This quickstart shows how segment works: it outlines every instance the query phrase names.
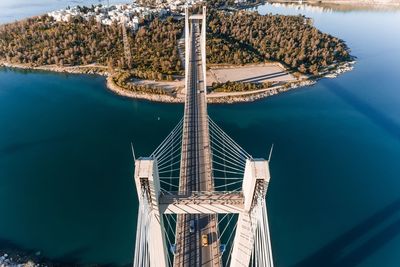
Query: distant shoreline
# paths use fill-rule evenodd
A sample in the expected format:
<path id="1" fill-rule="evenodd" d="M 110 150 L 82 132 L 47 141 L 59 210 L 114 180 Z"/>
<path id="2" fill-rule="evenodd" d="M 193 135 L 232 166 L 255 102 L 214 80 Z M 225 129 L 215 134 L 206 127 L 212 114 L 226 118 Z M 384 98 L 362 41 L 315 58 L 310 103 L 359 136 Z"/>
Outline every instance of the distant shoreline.
<path id="1" fill-rule="evenodd" d="M 357 6 L 361 5 L 378 6 L 399 6 L 400 8 L 400 0 L 302 0 L 304 1 L 300 1 L 304 4 L 314 4 L 312 5 L 325 4 L 346 5 L 352 5 Z M 267 2 L 271 4 L 276 3 L 282 3 L 282 4 L 286 3 L 291 4 L 301 2 L 298 0 L 272 0 Z"/>

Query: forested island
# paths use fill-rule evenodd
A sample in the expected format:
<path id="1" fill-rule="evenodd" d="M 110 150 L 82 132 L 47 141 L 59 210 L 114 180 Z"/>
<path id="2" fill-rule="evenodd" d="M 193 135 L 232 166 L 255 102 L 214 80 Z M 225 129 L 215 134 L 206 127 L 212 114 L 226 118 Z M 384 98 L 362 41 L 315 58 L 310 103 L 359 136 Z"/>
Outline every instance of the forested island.
<path id="1" fill-rule="evenodd" d="M 115 22 L 110 25 L 104 25 L 92 19 L 87 20 L 77 16 L 66 22 L 55 21 L 51 16 L 44 15 L 0 26 L 0 61 L 4 65 L 24 66 L 28 68 L 36 68 L 46 66 L 61 69 L 75 67 L 96 72 L 101 72 L 114 77 L 110 81 L 119 81 L 117 85 L 127 90 L 152 94 L 165 94 L 161 89 L 144 86 L 135 86 L 126 82 L 131 78 L 154 80 L 174 80 L 183 76 L 182 52 L 178 47 L 179 39 L 183 37 L 184 23 L 182 17 L 171 14 L 163 17 L 150 16 L 140 20 L 138 30 L 127 29 Z M 328 69 L 333 69 L 342 63 L 353 60 L 344 41 L 320 31 L 312 25 L 312 21 L 304 16 L 263 15 L 247 10 L 232 11 L 209 9 L 207 20 L 207 65 L 219 64 L 236 65 L 255 64 L 267 62 L 278 62 L 291 72 L 317 77 Z M 248 91 L 265 86 L 261 83 L 242 85 L 238 82 L 231 82 L 227 84 L 216 83 L 210 90 L 222 91 Z M 214 1 L 211 5 L 218 5 L 219 1 Z"/>

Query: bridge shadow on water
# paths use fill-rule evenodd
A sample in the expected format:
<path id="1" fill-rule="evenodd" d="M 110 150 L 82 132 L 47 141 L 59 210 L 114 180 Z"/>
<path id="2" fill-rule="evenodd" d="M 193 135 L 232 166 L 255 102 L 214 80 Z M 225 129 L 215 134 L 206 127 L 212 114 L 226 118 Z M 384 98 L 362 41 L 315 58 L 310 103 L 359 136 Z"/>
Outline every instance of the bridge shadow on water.
<path id="1" fill-rule="evenodd" d="M 293 267 L 318 267 L 322 266 L 327 267 L 345 267 L 356 266 L 394 238 L 400 233 L 400 219 L 393 220 L 389 223 L 390 218 L 400 211 L 400 198 L 398 199 L 341 235 L 314 253 L 292 266 Z M 369 234 L 374 228 L 379 230 L 372 235 L 364 242 L 360 244 L 360 240 L 365 235 Z M 346 247 L 357 245 L 356 247 L 350 251 L 346 251 Z"/>
<path id="2" fill-rule="evenodd" d="M 344 87 L 333 81 L 329 81 L 331 86 L 324 87 L 343 100 L 348 104 L 358 111 L 364 115 L 372 122 L 383 129 L 395 138 L 400 141 L 400 125 L 395 120 L 376 108 L 370 104 L 359 98 L 358 96 L 351 92 L 351 90 Z"/>

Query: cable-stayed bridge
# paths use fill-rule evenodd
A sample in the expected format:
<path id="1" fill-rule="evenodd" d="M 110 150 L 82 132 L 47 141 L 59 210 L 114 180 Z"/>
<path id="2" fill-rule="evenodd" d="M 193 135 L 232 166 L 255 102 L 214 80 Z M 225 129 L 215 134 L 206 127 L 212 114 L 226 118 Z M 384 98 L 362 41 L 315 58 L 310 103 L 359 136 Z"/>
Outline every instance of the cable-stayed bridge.
<path id="1" fill-rule="evenodd" d="M 263 159 L 255 159 L 242 148 L 207 115 L 206 86 L 206 10 L 204 6 L 201 14 L 191 14 L 185 9 L 185 70 L 186 98 L 183 118 L 153 153 L 148 157 L 142 157 L 136 160 L 134 177 L 139 199 L 139 207 L 135 249 L 133 265 L 157 267 L 170 266 L 182 267 L 203 266 L 249 266 L 270 267 L 273 263 L 265 198 L 270 178 L 268 161 Z"/>

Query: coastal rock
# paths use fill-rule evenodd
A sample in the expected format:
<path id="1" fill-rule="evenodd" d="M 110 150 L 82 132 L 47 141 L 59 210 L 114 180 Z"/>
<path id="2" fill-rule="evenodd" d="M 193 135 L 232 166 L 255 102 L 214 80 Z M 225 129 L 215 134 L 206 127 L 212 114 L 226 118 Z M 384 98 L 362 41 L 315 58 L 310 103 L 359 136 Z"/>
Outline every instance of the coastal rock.
<path id="1" fill-rule="evenodd" d="M 78 74 L 90 74 L 101 75 L 107 77 L 107 88 L 119 95 L 136 99 L 141 99 L 155 102 L 174 103 L 184 103 L 185 99 L 185 94 L 178 94 L 177 96 L 163 95 L 149 94 L 129 91 L 116 85 L 111 79 L 111 75 L 104 66 L 79 66 L 71 67 L 49 66 L 44 66 L 34 67 L 22 64 L 15 64 L 7 62 L 0 62 L 0 66 L 13 68 L 26 69 L 40 70 Z M 247 92 L 241 95 L 233 96 L 211 97 L 209 96 L 207 102 L 213 104 L 228 104 L 244 102 L 252 102 L 267 97 L 305 86 L 309 86 L 315 83 L 320 77 L 334 78 L 343 73 L 350 71 L 354 68 L 355 61 L 350 62 L 346 62 L 338 65 L 333 68 L 322 73 L 317 77 L 309 77 L 304 80 L 288 84 L 288 86 L 281 86 L 264 91 L 258 90 L 253 93 Z"/>

